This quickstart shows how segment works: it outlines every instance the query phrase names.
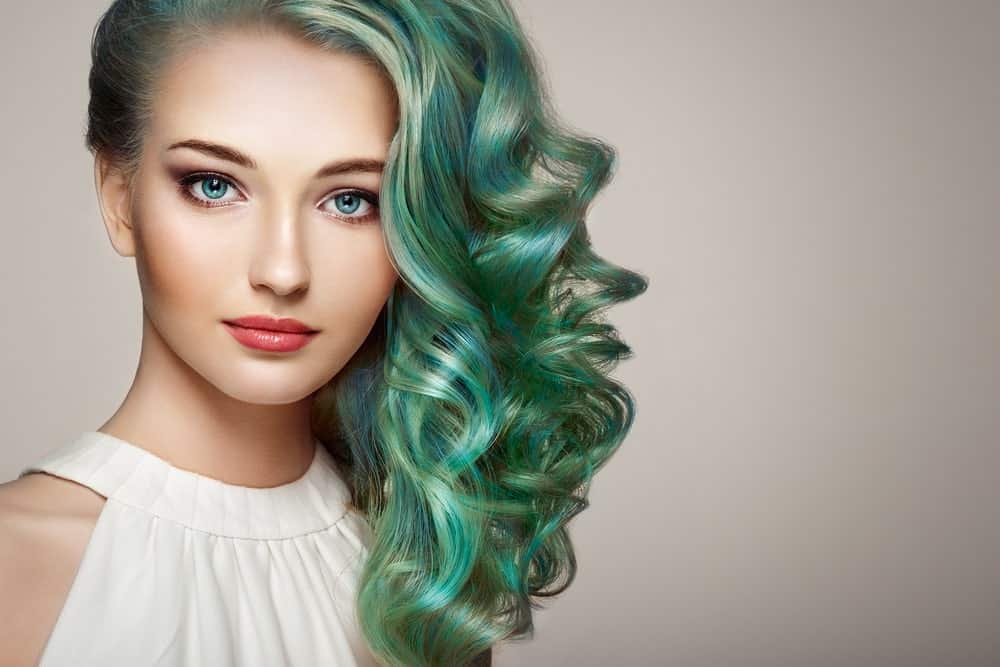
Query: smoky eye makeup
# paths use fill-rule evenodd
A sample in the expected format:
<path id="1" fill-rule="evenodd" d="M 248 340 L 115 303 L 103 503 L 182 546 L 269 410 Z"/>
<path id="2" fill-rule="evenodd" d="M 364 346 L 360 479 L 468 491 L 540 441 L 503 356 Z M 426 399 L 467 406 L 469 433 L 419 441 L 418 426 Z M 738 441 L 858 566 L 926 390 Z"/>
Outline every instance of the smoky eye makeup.
<path id="1" fill-rule="evenodd" d="M 181 197 L 188 203 L 204 209 L 223 208 L 245 199 L 242 187 L 236 180 L 223 173 L 215 171 L 169 167 L 168 171 Z M 364 224 L 378 220 L 380 211 L 378 194 L 364 188 L 346 187 L 333 189 L 324 197 L 319 206 L 320 210 L 326 215 L 350 224 Z"/>

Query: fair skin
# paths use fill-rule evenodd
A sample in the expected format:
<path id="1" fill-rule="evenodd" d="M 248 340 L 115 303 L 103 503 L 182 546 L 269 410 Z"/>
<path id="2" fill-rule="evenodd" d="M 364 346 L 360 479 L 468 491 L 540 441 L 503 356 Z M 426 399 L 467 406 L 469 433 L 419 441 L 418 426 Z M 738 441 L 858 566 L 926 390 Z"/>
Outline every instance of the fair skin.
<path id="1" fill-rule="evenodd" d="M 152 121 L 130 211 L 124 177 L 97 160 L 95 178 L 108 237 L 119 255 L 135 258 L 143 298 L 143 335 L 138 371 L 122 406 L 99 430 L 141 446 L 178 467 L 237 485 L 269 487 L 291 482 L 305 474 L 313 455 L 310 413 L 312 394 L 338 373 L 362 344 L 398 278 L 385 247 L 377 205 L 381 172 L 358 171 L 315 177 L 323 165 L 346 160 L 385 161 L 397 125 L 394 88 L 373 67 L 349 55 L 325 52 L 285 34 L 233 34 L 191 50 L 167 69 Z M 321 332 L 301 351 L 276 353 L 251 350 L 235 340 L 221 321 L 251 314 L 293 317 Z M 235 148 L 257 164 L 253 169 L 189 147 L 168 149 L 173 143 L 196 139 Z M 184 187 L 198 202 L 185 199 L 177 182 L 191 172 L 212 172 Z M 375 204 L 367 202 L 351 189 L 372 193 Z"/>
<path id="2" fill-rule="evenodd" d="M 398 109 L 393 88 L 374 68 L 352 56 L 321 51 L 290 36 L 230 31 L 211 43 L 187 51 L 164 70 L 131 207 L 123 174 L 101 159 L 95 160 L 95 179 L 103 221 L 114 251 L 135 260 L 143 302 L 142 344 L 136 377 L 121 406 L 99 430 L 144 448 L 179 468 L 238 485 L 273 488 L 305 475 L 313 455 L 310 415 L 312 395 L 342 369 L 367 336 L 398 277 L 386 249 L 377 208 L 341 194 L 361 190 L 378 195 L 382 174 L 359 170 L 316 178 L 316 171 L 332 162 L 361 159 L 385 162 L 396 127 Z M 38 472 L 0 485 L 0 665 L 35 665 L 65 600 L 104 500 L 87 486 Z M 296 318 L 321 332 L 305 347 L 292 353 L 258 352 L 234 340 L 221 321 L 252 313 Z M 238 149 L 257 164 L 251 169 L 187 147 L 166 150 L 172 143 L 197 139 Z M 210 176 L 188 184 L 185 191 L 217 208 L 204 208 L 183 196 L 177 180 L 193 172 L 208 172 L 226 179 L 221 185 Z"/>

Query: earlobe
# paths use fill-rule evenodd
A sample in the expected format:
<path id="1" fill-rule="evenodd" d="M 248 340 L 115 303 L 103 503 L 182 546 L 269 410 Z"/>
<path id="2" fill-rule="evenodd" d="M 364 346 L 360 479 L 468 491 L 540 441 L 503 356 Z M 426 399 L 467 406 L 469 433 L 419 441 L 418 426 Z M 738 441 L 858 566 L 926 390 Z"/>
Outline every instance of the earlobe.
<path id="1" fill-rule="evenodd" d="M 100 210 L 109 239 L 118 254 L 125 257 L 135 256 L 135 247 L 134 230 L 131 218 L 129 185 L 122 171 L 98 155 L 94 162 L 95 182 Z"/>

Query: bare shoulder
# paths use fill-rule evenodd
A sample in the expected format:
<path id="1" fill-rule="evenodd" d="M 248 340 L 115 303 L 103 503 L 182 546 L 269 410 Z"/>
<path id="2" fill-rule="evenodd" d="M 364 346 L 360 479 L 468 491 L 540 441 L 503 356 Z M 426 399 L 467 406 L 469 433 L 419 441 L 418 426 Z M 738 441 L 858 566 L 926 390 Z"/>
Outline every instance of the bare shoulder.
<path id="1" fill-rule="evenodd" d="M 0 592 L 0 667 L 35 665 L 66 598 L 91 534 L 106 499 L 87 487 L 46 473 L 32 473 L 0 485 Z"/>
<path id="2" fill-rule="evenodd" d="M 17 514 L 31 515 L 35 518 L 50 517 L 59 520 L 85 519 L 90 518 L 96 520 L 104 504 L 105 498 L 90 488 L 71 480 L 40 472 L 30 474 L 0 484 L 0 511 L 5 511 L 8 515 Z"/>

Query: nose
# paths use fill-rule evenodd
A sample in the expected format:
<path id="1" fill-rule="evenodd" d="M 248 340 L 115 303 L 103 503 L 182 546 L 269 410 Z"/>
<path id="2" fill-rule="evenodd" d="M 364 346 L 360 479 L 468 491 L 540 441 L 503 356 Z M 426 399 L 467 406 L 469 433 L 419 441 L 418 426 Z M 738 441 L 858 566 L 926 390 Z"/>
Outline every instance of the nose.
<path id="1" fill-rule="evenodd" d="M 248 277 L 253 287 L 265 286 L 278 295 L 287 295 L 304 289 L 309 285 L 310 273 L 306 253 L 306 241 L 302 228 L 294 213 L 289 212 L 266 220 L 259 226 L 259 233 Z"/>

